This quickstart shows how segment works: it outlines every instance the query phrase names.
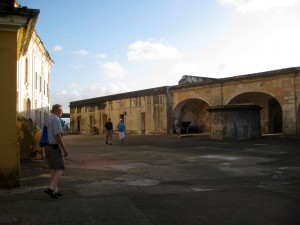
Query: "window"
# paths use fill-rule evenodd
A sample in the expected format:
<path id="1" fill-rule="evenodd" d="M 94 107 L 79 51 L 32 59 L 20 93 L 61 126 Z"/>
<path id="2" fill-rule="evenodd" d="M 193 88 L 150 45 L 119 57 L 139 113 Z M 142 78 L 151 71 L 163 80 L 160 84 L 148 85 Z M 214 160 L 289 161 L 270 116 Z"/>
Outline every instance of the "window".
<path id="1" fill-rule="evenodd" d="M 89 116 L 89 126 L 92 127 L 93 125 L 93 116 Z"/>
<path id="2" fill-rule="evenodd" d="M 40 94 L 42 91 L 42 77 L 40 75 L 39 79 L 40 77 L 39 81 L 40 85 Z"/>
<path id="3" fill-rule="evenodd" d="M 46 83 L 44 79 L 44 95 L 46 95 Z"/>
<path id="4" fill-rule="evenodd" d="M 41 64 L 41 74 L 40 81 L 41 87 L 40 92 L 41 94 L 43 92 L 45 95 L 45 81 L 43 82 L 42 81 L 43 76 L 44 78 L 44 72 L 43 61 Z M 43 83 L 44 85 L 42 87 L 42 83 Z"/>
<path id="5" fill-rule="evenodd" d="M 27 99 L 26 102 L 26 113 L 25 111 L 26 115 L 26 119 L 27 117 L 29 119 L 31 115 L 31 103 L 30 99 Z"/>
<path id="6" fill-rule="evenodd" d="M 35 88 L 37 91 L 38 87 L 38 76 L 36 71 L 35 73 Z"/>
<path id="7" fill-rule="evenodd" d="M 88 112 L 94 112 L 95 110 L 95 106 L 88 106 L 87 109 Z"/>
<path id="8" fill-rule="evenodd" d="M 47 97 L 49 98 L 50 97 L 49 94 L 50 94 L 49 87 L 49 83 L 47 83 Z"/>
<path id="9" fill-rule="evenodd" d="M 25 83 L 28 83 L 29 81 L 29 69 L 28 62 L 28 58 L 26 58 L 25 63 Z"/>

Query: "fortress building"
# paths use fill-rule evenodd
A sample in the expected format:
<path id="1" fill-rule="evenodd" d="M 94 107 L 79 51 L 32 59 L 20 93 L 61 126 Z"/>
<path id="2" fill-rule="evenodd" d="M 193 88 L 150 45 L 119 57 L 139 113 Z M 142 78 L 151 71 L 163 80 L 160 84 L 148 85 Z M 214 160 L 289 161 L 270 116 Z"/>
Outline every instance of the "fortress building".
<path id="1" fill-rule="evenodd" d="M 299 137 L 300 107 L 300 67 L 292 67 L 283 69 L 219 79 L 200 77 L 184 75 L 176 86 L 166 86 L 113 95 L 70 102 L 70 127 L 72 132 L 83 134 L 96 133 L 104 133 L 104 124 L 109 116 L 114 123 L 116 131 L 116 126 L 120 118 L 124 118 L 127 130 L 127 133 L 138 134 L 170 134 L 175 132 L 174 123 L 175 119 L 180 117 L 184 121 L 189 122 L 189 132 L 204 133 L 210 134 L 215 126 L 223 125 L 220 131 L 223 134 L 229 130 L 236 132 L 244 132 L 248 125 L 239 116 L 231 118 L 227 127 L 222 121 L 217 122 L 216 117 L 217 113 L 210 114 L 211 108 L 222 107 L 234 109 L 228 106 L 254 105 L 260 109 L 258 117 L 260 122 L 259 127 L 261 135 L 270 134 L 281 134 L 285 137 Z"/>

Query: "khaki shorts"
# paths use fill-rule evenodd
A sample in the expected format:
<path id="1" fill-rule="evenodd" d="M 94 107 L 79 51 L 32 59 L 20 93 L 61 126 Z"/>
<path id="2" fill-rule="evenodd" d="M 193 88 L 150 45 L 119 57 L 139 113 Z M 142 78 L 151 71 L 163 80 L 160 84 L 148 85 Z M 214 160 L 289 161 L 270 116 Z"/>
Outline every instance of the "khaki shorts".
<path id="1" fill-rule="evenodd" d="M 106 135 L 108 136 L 112 136 L 113 130 L 106 130 Z"/>
<path id="2" fill-rule="evenodd" d="M 48 167 L 52 170 L 65 170 L 65 166 L 64 159 L 62 153 L 62 152 L 59 147 L 47 146 L 45 146 L 45 154 L 48 165 Z"/>

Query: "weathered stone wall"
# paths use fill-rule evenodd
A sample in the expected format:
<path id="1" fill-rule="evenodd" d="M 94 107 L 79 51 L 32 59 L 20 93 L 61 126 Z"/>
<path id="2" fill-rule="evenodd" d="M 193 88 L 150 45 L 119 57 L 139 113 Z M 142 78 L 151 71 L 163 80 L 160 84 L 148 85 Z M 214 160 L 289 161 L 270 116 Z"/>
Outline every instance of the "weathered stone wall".
<path id="1" fill-rule="evenodd" d="M 217 83 L 213 82 L 209 82 L 198 85 L 184 86 L 182 87 L 178 86 L 175 88 L 171 88 L 172 98 L 172 103 L 173 109 L 181 102 L 186 100 L 187 99 L 197 99 L 201 100 L 205 102 L 210 106 L 217 105 L 222 105 L 221 86 L 218 81 Z"/>
<path id="2" fill-rule="evenodd" d="M 214 81 L 202 82 L 194 84 L 181 86 L 179 85 L 171 88 L 172 98 L 172 107 L 175 113 L 177 110 L 178 106 L 183 107 L 182 102 L 186 103 L 190 100 L 198 99 L 205 102 L 210 106 L 237 104 L 256 104 L 262 106 L 261 115 L 261 127 L 264 134 L 272 132 L 273 127 L 271 113 L 275 115 L 279 108 L 274 109 L 270 106 L 274 106 L 273 101 L 278 102 L 282 118 L 277 120 L 282 120 L 282 131 L 285 136 L 299 136 L 299 121 L 300 115 L 299 111 L 300 85 L 300 75 L 299 68 L 288 68 L 285 69 L 254 74 L 227 78 Z"/>
<path id="3" fill-rule="evenodd" d="M 92 134 L 96 127 L 99 133 L 104 133 L 105 129 L 104 125 L 108 117 L 112 119 L 115 132 L 117 130 L 117 126 L 121 116 L 123 115 L 127 133 L 135 134 L 139 134 L 143 132 L 147 134 L 154 133 L 167 133 L 167 121 L 168 99 L 165 92 L 155 92 L 154 89 L 151 96 L 148 91 L 144 97 L 145 92 L 139 92 L 134 96 L 121 96 L 122 98 L 111 99 L 109 100 L 105 98 L 99 98 L 92 103 L 93 107 L 92 108 L 90 102 L 81 102 L 80 105 L 75 104 L 74 107 L 71 103 L 71 114 L 70 112 L 71 127 L 72 131 L 78 131 L 78 119 L 80 122 L 80 134 Z"/>
<path id="4" fill-rule="evenodd" d="M 263 93 L 276 99 L 279 103 L 282 109 L 282 119 L 283 131 L 286 136 L 294 136 L 296 132 L 295 97 L 295 74 L 291 73 L 285 74 L 280 74 L 276 76 L 261 76 L 260 78 L 254 79 L 235 80 L 225 83 L 223 87 L 223 91 L 224 101 L 225 105 L 229 103 L 232 99 L 239 95 L 246 93 Z M 262 124 L 262 129 L 263 133 L 268 132 L 267 124 L 269 120 L 268 110 L 268 106 L 264 103 L 259 103 L 263 108 L 261 112 Z M 253 94 L 253 98 L 249 99 L 249 103 L 258 102 L 263 100 L 260 98 L 255 98 L 255 95 Z"/>
<path id="5" fill-rule="evenodd" d="M 95 127 L 102 133 L 104 129 L 103 125 L 109 116 L 115 125 L 115 129 L 120 117 L 120 114 L 124 114 L 128 133 L 146 134 L 149 133 L 174 133 L 174 122 L 176 118 L 181 117 L 183 121 L 190 121 L 192 127 L 196 129 L 200 132 L 207 133 L 211 132 L 210 116 L 207 109 L 214 106 L 238 104 L 251 104 L 258 105 L 262 108 L 260 112 L 261 130 L 262 134 L 277 133 L 282 133 L 286 136 L 299 136 L 300 106 L 300 68 L 296 67 L 241 76 L 232 77 L 221 79 L 193 79 L 192 82 L 184 82 L 180 85 L 169 87 L 161 87 L 134 92 L 127 93 L 74 102 L 71 102 L 71 129 L 78 129 L 78 119 L 80 126 L 80 133 L 92 133 L 91 127 Z M 92 106 L 96 107 L 93 111 L 86 109 Z"/>
<path id="6" fill-rule="evenodd" d="M 260 111 L 261 107 L 256 105 L 229 105 L 227 106 L 217 106 L 209 108 L 208 111 L 210 112 L 211 122 L 211 127 L 210 138 L 215 139 L 234 139 L 239 140 L 257 138 L 261 137 L 260 115 Z"/>

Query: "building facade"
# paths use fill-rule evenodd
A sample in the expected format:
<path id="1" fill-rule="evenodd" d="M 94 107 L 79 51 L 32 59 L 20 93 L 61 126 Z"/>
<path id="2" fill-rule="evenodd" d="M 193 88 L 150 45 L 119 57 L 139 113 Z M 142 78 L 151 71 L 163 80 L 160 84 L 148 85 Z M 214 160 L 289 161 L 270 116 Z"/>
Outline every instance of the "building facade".
<path id="1" fill-rule="evenodd" d="M 261 134 L 271 134 L 278 133 L 282 134 L 286 137 L 299 137 L 300 105 L 300 67 L 292 67 L 283 69 L 220 79 L 189 76 L 183 76 L 178 85 L 161 87 L 96 98 L 70 102 L 70 127 L 72 132 L 84 134 L 95 133 L 104 133 L 104 124 L 109 116 L 115 124 L 115 129 L 120 118 L 124 118 L 127 130 L 127 133 L 140 134 L 169 134 L 174 133 L 174 122 L 176 118 L 180 118 L 184 121 L 189 122 L 189 130 L 193 132 L 204 133 L 210 133 L 211 127 L 211 121 L 210 114 L 208 110 L 210 107 L 232 105 L 257 105 L 262 108 L 260 112 L 261 130 Z"/>
<path id="2" fill-rule="evenodd" d="M 0 0 L 0 66 L 1 70 L 0 95 L 0 103 L 4 110 L 1 110 L 0 131 L 0 186 L 16 186 L 20 184 L 20 144 L 17 138 L 17 112 L 28 119 L 32 119 L 38 126 L 42 125 L 44 113 L 49 112 L 49 107 L 50 97 L 49 88 L 50 70 L 53 62 L 43 44 L 35 31 L 35 26 L 40 11 L 37 9 L 31 9 L 20 6 L 16 0 Z"/>
<path id="3" fill-rule="evenodd" d="M 70 103 L 70 127 L 72 132 L 84 134 L 104 132 L 104 125 L 108 118 L 111 118 L 114 125 L 114 130 L 116 130 L 120 118 L 124 118 L 127 130 L 127 133 L 141 134 L 160 133 L 167 133 L 167 125 L 168 119 L 167 117 L 170 103 L 168 97 L 169 87 L 159 87 L 140 91 L 136 91 L 122 94 L 114 95 L 91 99 L 73 102 Z"/>
<path id="4" fill-rule="evenodd" d="M 0 66 L 1 70 L 0 95 L 0 103 L 3 108 L 1 111 L 0 130 L 0 186 L 15 186 L 20 184 L 20 159 L 19 144 L 17 140 L 17 130 L 16 99 L 18 99 L 17 92 L 17 68 L 16 63 L 26 52 L 39 14 L 39 10 L 20 7 L 16 7 L 16 2 L 13 0 L 4 0 L 0 2 Z"/>
<path id="5" fill-rule="evenodd" d="M 50 56 L 48 52 L 45 48 L 40 38 L 35 31 L 33 31 L 28 47 L 27 51 L 23 54 L 17 62 L 17 111 L 23 116 L 28 119 L 31 119 L 38 127 L 42 127 L 44 121 L 44 117 L 49 114 L 50 98 L 50 78 L 51 68 L 54 63 Z"/>

